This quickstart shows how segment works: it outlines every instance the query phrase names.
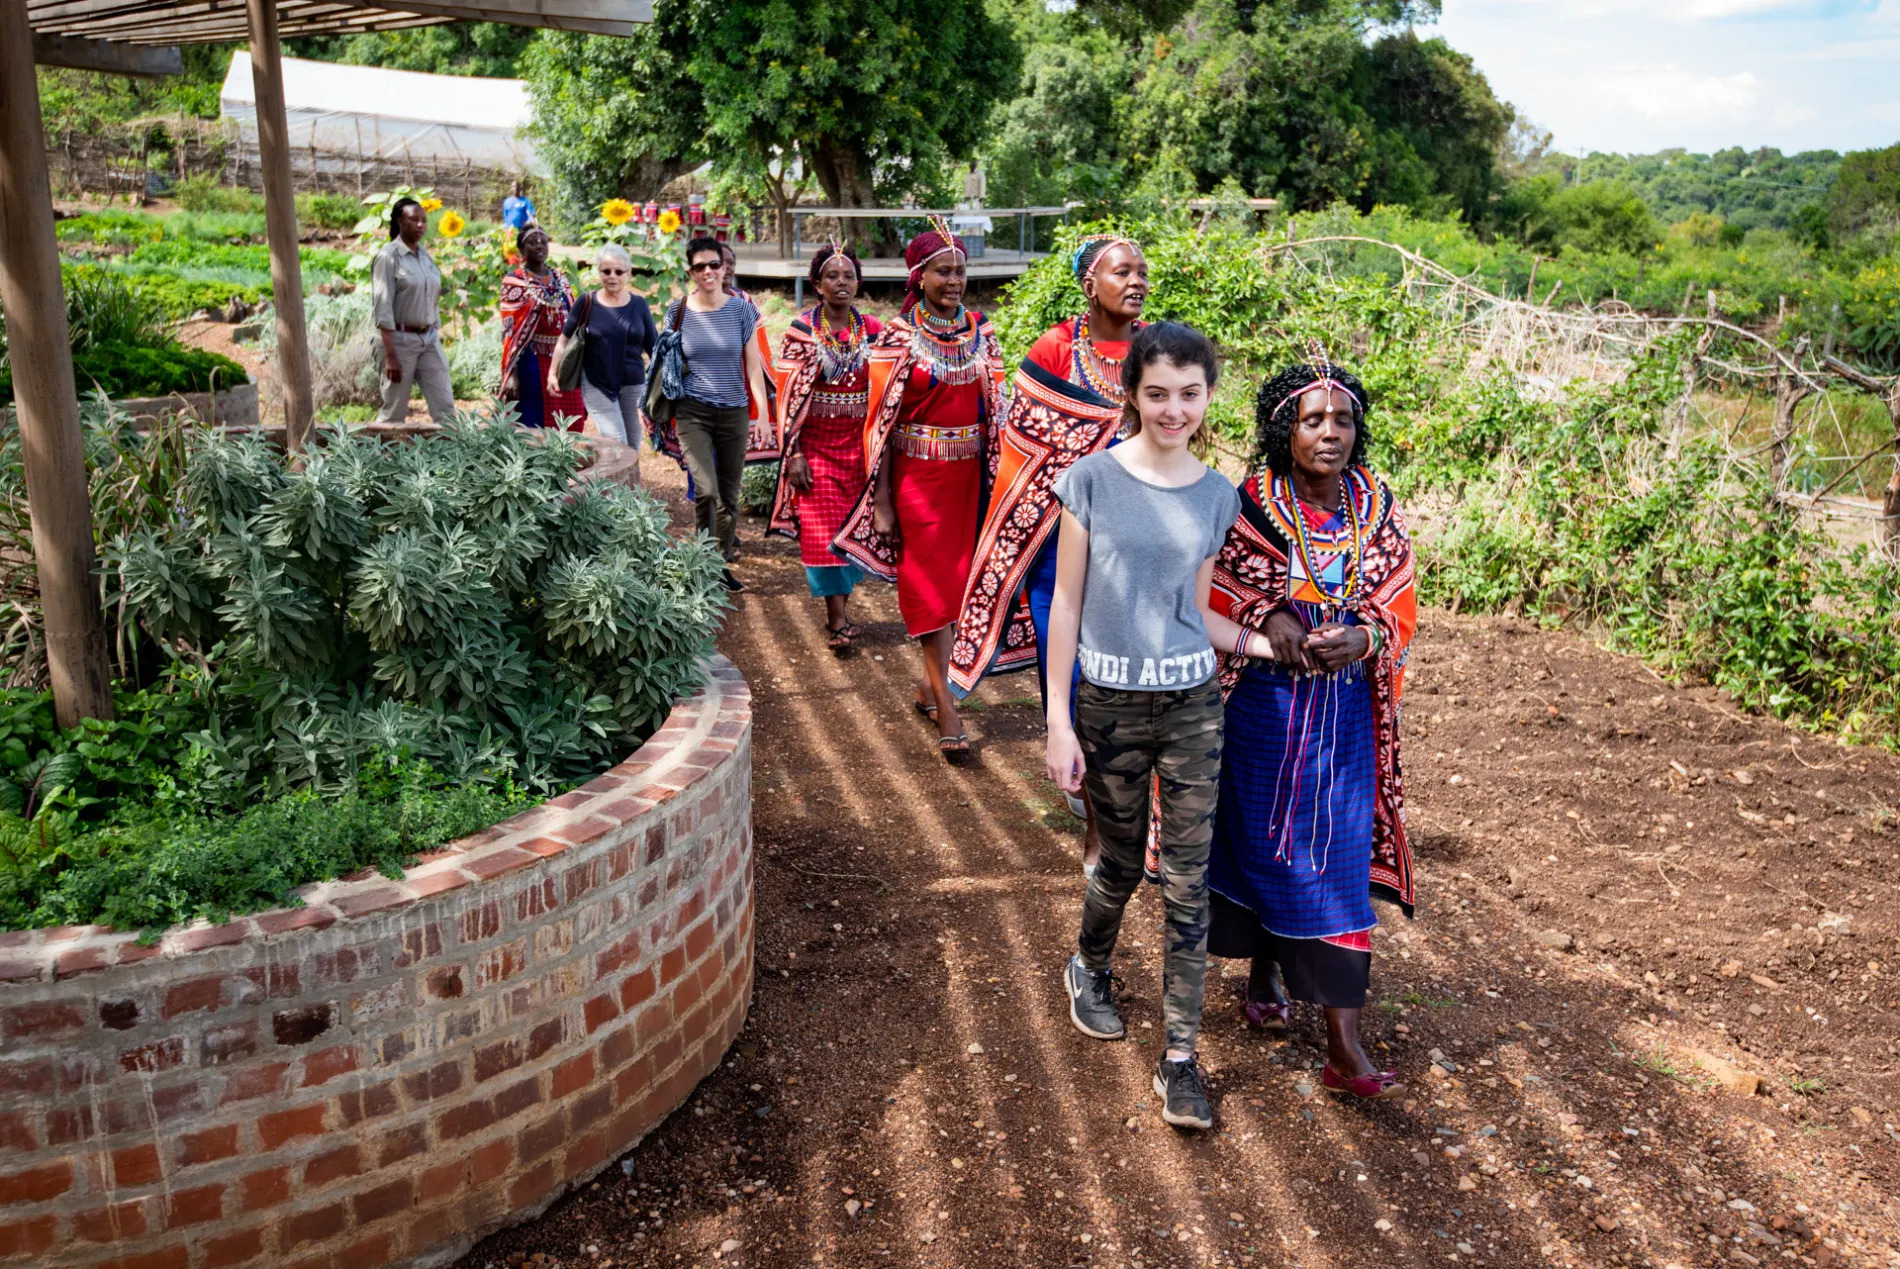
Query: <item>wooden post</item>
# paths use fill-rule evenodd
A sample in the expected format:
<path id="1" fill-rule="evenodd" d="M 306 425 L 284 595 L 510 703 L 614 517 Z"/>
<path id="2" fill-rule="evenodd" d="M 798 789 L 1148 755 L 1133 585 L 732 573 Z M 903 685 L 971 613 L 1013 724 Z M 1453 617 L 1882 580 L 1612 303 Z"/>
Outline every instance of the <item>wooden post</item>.
<path id="1" fill-rule="evenodd" d="M 294 454 L 304 449 L 312 424 L 314 410 L 292 174 L 281 63 L 276 0 L 247 0 L 258 132 L 260 166 L 263 179 L 287 449 Z"/>
<path id="2" fill-rule="evenodd" d="M 1796 412 L 1798 405 L 1815 391 L 1807 380 L 1790 371 L 1785 365 L 1777 365 L 1774 392 L 1774 410 L 1771 434 L 1771 483 L 1766 510 L 1772 513 L 1780 506 L 1792 459 Z M 1804 335 L 1797 340 L 1790 353 L 1790 360 L 1798 367 L 1807 359 L 1810 339 Z"/>
<path id="3" fill-rule="evenodd" d="M 104 622 L 92 573 L 95 557 L 88 482 L 57 247 L 34 57 L 34 39 L 24 3 L 0 3 L 0 305 L 5 308 L 34 554 L 37 569 L 51 684 L 59 726 L 72 727 L 85 717 L 110 718 L 112 703 Z"/>

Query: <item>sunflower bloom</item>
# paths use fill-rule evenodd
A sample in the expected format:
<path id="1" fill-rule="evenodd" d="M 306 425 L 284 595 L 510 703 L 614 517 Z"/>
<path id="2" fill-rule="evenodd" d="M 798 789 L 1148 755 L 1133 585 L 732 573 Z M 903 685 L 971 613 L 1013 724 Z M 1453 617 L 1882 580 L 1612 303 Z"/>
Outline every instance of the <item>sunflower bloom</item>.
<path id="1" fill-rule="evenodd" d="M 616 198 L 606 201 L 601 208 L 601 217 L 615 227 L 626 224 L 636 216 L 637 210 L 633 204 L 623 199 Z"/>
<path id="2" fill-rule="evenodd" d="M 443 237 L 452 239 L 460 235 L 466 227 L 466 221 L 456 212 L 452 210 L 443 215 L 437 225 L 437 232 Z"/>
<path id="3" fill-rule="evenodd" d="M 682 224 L 682 217 L 675 211 L 669 209 L 660 213 L 657 222 L 658 229 L 661 233 L 670 235 L 678 231 Z"/>
<path id="4" fill-rule="evenodd" d="M 444 206 L 442 200 L 435 198 L 422 199 L 420 204 L 425 213 L 433 213 L 441 209 Z"/>

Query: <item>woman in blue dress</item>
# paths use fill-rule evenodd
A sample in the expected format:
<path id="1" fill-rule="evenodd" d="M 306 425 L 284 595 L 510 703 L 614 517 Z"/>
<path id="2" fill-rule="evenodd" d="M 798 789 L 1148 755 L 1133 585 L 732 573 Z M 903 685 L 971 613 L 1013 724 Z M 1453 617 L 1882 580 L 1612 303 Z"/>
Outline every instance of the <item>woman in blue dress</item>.
<path id="1" fill-rule="evenodd" d="M 1292 368 L 1264 384 L 1256 408 L 1259 468 L 1241 487 L 1241 512 L 1215 565 L 1213 610 L 1263 635 L 1274 653 L 1269 659 L 1230 658 L 1224 669 L 1226 743 L 1208 879 L 1212 896 L 1211 955 L 1252 958 L 1246 1013 L 1253 1024 L 1284 1031 L 1291 1014 L 1287 996 L 1325 1008 L 1329 1052 L 1321 1083 L 1330 1090 L 1363 1098 L 1388 1096 L 1401 1088 L 1395 1072 L 1376 1069 L 1359 1042 L 1359 1019 L 1369 985 L 1373 896 L 1396 902 L 1411 916 L 1414 887 L 1402 811 L 1398 711 L 1406 653 L 1416 622 L 1412 551 L 1392 492 L 1365 464 L 1368 399 L 1362 384 L 1316 352 L 1311 363 Z"/>

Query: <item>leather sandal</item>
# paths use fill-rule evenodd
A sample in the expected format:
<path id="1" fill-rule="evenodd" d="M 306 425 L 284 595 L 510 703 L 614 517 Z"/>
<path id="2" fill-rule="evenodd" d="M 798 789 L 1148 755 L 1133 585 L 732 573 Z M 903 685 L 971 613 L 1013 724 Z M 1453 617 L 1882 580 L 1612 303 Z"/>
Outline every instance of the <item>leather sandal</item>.
<path id="1" fill-rule="evenodd" d="M 960 733 L 956 735 L 939 737 L 940 751 L 947 761 L 953 761 L 958 757 L 973 752 L 966 733 Z"/>
<path id="2" fill-rule="evenodd" d="M 1348 1094 L 1360 1100 L 1375 1100 L 1389 1097 L 1403 1090 L 1404 1086 L 1398 1079 L 1396 1071 L 1373 1072 L 1359 1077 L 1348 1078 L 1338 1074 L 1329 1063 L 1322 1068 L 1321 1083 L 1327 1090 L 1335 1093 Z"/>
<path id="3" fill-rule="evenodd" d="M 1250 998 L 1245 1000 L 1243 1008 L 1247 1023 L 1254 1028 L 1280 1034 L 1288 1033 L 1292 1013 L 1291 1004 L 1283 1001 L 1258 1001 Z"/>
<path id="4" fill-rule="evenodd" d="M 914 711 L 929 722 L 936 723 L 938 708 L 935 704 L 927 704 L 922 700 L 914 698 L 912 703 Z"/>
<path id="5" fill-rule="evenodd" d="M 828 634 L 827 647 L 835 654 L 842 654 L 853 646 L 854 633 L 848 624 L 840 627 L 827 627 Z"/>

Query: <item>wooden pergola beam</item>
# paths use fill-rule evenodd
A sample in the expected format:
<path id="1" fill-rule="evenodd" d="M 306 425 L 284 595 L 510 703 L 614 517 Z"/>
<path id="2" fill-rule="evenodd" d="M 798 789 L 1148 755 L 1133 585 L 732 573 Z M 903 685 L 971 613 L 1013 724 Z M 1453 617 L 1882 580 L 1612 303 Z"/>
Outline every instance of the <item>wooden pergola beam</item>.
<path id="1" fill-rule="evenodd" d="M 34 557 L 37 569 L 49 672 L 58 724 L 70 728 L 86 717 L 109 718 L 112 713 L 111 684 L 103 617 L 93 576 L 94 550 L 89 488 L 57 246 L 35 63 L 35 41 L 24 4 L 0 0 L 0 305 L 5 311 Z"/>
<path id="2" fill-rule="evenodd" d="M 294 454 L 305 448 L 314 419 L 314 402 L 307 336 L 296 214 L 276 0 L 247 0 L 251 42 L 251 59 L 272 278 L 274 320 L 277 333 L 287 449 Z"/>
<path id="3" fill-rule="evenodd" d="M 156 78 L 181 74 L 183 70 L 182 55 L 177 46 L 139 45 L 36 32 L 33 38 L 34 61 L 40 65 L 101 72 L 135 77 Z"/>

